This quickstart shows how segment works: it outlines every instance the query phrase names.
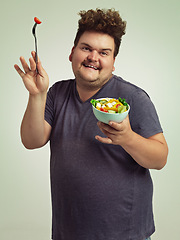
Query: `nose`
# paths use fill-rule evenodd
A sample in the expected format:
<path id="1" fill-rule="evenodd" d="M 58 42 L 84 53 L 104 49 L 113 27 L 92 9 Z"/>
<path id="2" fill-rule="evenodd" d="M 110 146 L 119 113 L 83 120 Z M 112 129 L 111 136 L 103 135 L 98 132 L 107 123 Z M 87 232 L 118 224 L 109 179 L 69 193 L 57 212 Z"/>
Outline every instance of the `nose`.
<path id="1" fill-rule="evenodd" d="M 97 62 L 98 60 L 98 54 L 96 50 L 91 50 L 93 51 L 89 52 L 87 59 L 90 61 L 92 61 Z"/>

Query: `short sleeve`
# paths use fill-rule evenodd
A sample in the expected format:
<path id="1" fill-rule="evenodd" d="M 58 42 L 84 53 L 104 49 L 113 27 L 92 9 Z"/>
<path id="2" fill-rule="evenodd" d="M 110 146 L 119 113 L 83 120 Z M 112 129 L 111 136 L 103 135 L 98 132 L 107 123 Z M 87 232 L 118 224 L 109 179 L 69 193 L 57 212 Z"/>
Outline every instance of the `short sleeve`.
<path id="1" fill-rule="evenodd" d="M 156 109 L 149 96 L 146 92 L 140 89 L 137 89 L 133 95 L 131 103 L 130 118 L 131 125 L 133 130 L 140 135 L 147 138 L 152 136 L 158 133 L 163 132 Z"/>
<path id="2" fill-rule="evenodd" d="M 54 102 L 53 91 L 53 87 L 51 87 L 48 92 L 47 95 L 45 110 L 45 119 L 51 126 L 53 125 L 54 113 Z"/>

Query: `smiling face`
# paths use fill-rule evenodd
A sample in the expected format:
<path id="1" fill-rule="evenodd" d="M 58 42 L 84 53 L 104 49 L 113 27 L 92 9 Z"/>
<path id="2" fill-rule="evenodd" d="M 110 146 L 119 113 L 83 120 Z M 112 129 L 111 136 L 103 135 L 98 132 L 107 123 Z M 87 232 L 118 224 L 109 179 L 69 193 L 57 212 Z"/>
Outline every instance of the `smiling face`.
<path id="1" fill-rule="evenodd" d="M 114 64 L 115 59 L 114 54 L 115 43 L 113 38 L 107 34 L 96 32 L 89 32 L 87 31 L 82 34 L 77 45 L 78 46 L 73 47 L 71 54 L 69 58 L 72 63 L 72 67 L 74 74 L 76 78 L 77 86 L 82 89 L 90 91 L 95 91 L 101 88 L 112 76 L 112 71 L 115 71 Z"/>

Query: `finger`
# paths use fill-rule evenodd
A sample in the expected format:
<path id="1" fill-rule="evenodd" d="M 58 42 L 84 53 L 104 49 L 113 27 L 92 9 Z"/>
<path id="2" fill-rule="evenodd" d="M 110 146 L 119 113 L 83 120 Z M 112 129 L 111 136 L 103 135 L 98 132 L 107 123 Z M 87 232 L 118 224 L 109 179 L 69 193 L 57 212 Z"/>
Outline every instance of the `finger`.
<path id="1" fill-rule="evenodd" d="M 46 75 L 45 72 L 44 68 L 43 68 L 41 63 L 40 60 L 37 64 L 37 68 L 40 75 L 43 77 Z"/>
<path id="2" fill-rule="evenodd" d="M 23 68 L 26 73 L 30 71 L 30 69 L 27 63 L 24 58 L 24 57 L 21 56 L 20 59 L 21 63 Z"/>
<path id="3" fill-rule="evenodd" d="M 31 53 L 34 60 L 36 63 L 36 53 L 37 52 L 33 51 Z M 41 61 L 40 60 L 37 54 L 37 62 Z"/>
<path id="4" fill-rule="evenodd" d="M 110 121 L 109 124 L 110 126 L 119 131 L 123 131 L 122 130 L 124 124 L 129 124 L 129 115 L 127 115 L 127 116 L 123 121 L 118 123 L 116 122 Z"/>
<path id="5" fill-rule="evenodd" d="M 32 71 L 35 71 L 36 69 L 36 62 L 35 64 L 34 60 L 32 56 L 30 59 L 29 57 L 30 67 Z"/>
<path id="6" fill-rule="evenodd" d="M 36 52 L 34 51 L 32 51 L 31 54 L 34 60 L 35 62 L 36 60 Z"/>
<path id="7" fill-rule="evenodd" d="M 109 122 L 109 126 L 112 126 L 110 127 L 117 131 L 122 131 L 122 122 L 119 123 L 111 121 Z"/>
<path id="8" fill-rule="evenodd" d="M 100 122 L 97 123 L 97 124 L 101 131 L 103 131 L 104 134 L 104 131 L 111 134 L 116 134 L 117 132 L 117 130 L 107 124 Z"/>
<path id="9" fill-rule="evenodd" d="M 18 73 L 21 77 L 22 79 L 25 74 L 24 73 L 16 63 L 14 66 L 14 67 Z"/>
<path id="10" fill-rule="evenodd" d="M 113 137 L 116 136 L 116 135 L 107 131 L 103 128 L 99 127 L 101 131 L 107 138 L 111 139 L 115 138 Z"/>
<path id="11" fill-rule="evenodd" d="M 100 136 L 96 135 L 98 136 L 95 136 L 95 139 L 102 143 L 108 144 L 112 144 L 112 140 L 109 138 L 104 138 Z"/>
<path id="12" fill-rule="evenodd" d="M 41 75 L 43 77 L 45 73 L 44 69 L 43 68 L 40 60 L 38 56 L 37 57 L 37 67 L 39 75 Z M 36 52 L 34 51 L 31 52 L 35 65 L 36 68 Z"/>

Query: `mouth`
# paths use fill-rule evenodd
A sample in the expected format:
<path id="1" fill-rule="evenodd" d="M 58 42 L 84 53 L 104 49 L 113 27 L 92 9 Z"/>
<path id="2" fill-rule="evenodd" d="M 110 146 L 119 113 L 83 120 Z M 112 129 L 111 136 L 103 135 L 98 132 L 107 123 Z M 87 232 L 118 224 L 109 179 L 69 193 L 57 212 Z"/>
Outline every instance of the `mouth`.
<path id="1" fill-rule="evenodd" d="M 89 64 L 88 65 L 84 63 L 83 62 L 83 66 L 87 68 L 90 68 L 95 70 L 99 70 L 101 69 L 97 67 Z"/>

